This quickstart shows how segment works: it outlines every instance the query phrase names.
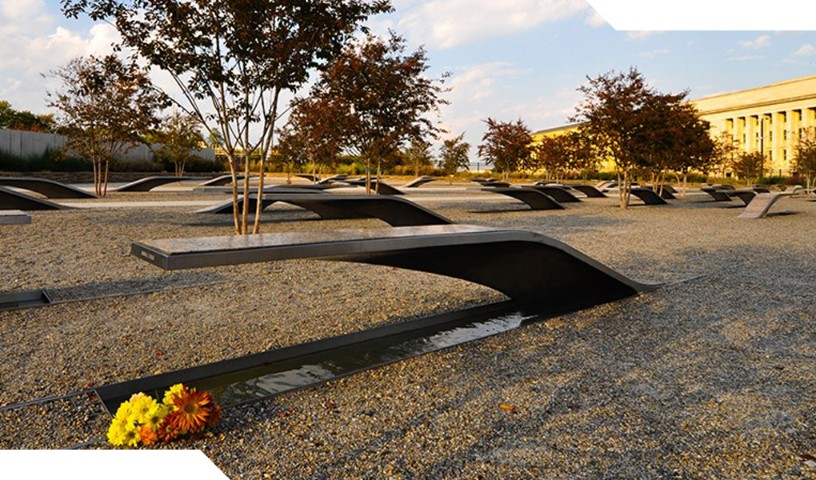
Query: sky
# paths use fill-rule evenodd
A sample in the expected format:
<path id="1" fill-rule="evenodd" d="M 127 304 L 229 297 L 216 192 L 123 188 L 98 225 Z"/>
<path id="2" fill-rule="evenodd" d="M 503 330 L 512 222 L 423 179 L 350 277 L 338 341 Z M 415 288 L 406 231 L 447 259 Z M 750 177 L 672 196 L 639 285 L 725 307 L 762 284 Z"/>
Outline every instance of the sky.
<path id="1" fill-rule="evenodd" d="M 391 29 L 405 38 L 410 50 L 425 48 L 430 66 L 427 75 L 436 78 L 449 71 L 445 98 L 451 103 L 440 110 L 439 120 L 449 138 L 463 133 L 471 146 L 472 163 L 476 163 L 476 149 L 485 131 L 484 120 L 489 117 L 501 121 L 521 120 L 533 131 L 559 126 L 567 123 L 582 95 L 576 90 L 591 77 L 636 67 L 654 88 L 664 93 L 688 90 L 690 100 L 755 87 L 816 73 L 816 31 L 616 31 L 584 0 L 392 0 L 396 12 L 371 18 L 368 23 L 374 33 L 384 35 Z M 63 18 L 57 0 L 0 0 L 0 100 L 8 100 L 15 109 L 48 114 L 47 91 L 57 91 L 60 85 L 47 74 L 77 56 L 106 53 L 118 34 L 110 25 Z M 157 75 L 157 84 L 167 86 L 167 80 Z"/>

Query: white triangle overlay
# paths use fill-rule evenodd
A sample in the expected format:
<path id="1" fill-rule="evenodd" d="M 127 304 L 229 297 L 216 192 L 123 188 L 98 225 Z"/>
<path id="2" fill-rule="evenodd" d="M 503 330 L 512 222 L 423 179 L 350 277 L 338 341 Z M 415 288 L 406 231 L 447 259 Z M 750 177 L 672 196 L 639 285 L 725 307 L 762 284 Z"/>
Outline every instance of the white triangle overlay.
<path id="1" fill-rule="evenodd" d="M 197 450 L 0 450 L 0 464 L 7 478 L 34 479 L 129 480 L 142 480 L 156 478 L 187 478 L 199 480 L 230 480 L 212 462 L 204 453 Z"/>
<path id="2" fill-rule="evenodd" d="M 797 31 L 816 30 L 816 2 L 811 0 L 617 0 L 586 0 L 615 30 L 630 31 L 679 30 L 756 30 Z"/>

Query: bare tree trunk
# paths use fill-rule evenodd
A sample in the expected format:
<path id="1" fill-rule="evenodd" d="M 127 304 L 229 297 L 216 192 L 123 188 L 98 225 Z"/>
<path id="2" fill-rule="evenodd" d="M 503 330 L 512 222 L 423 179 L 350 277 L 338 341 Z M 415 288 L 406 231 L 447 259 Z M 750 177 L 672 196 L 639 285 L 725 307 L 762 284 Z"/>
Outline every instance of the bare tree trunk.
<path id="1" fill-rule="evenodd" d="M 241 226 L 239 222 L 238 200 L 238 188 L 236 170 L 235 156 L 233 151 L 228 151 L 227 154 L 232 180 L 233 213 L 234 229 L 236 234 L 240 235 L 242 233 Z"/>
<path id="2" fill-rule="evenodd" d="M 250 155 L 246 146 L 249 143 L 245 143 L 244 162 L 244 176 L 245 174 L 243 189 L 244 201 L 241 216 L 241 229 L 243 234 L 247 234 L 249 205 L 250 185 Z M 258 199 L 259 203 L 260 199 Z"/>
<path id="3" fill-rule="evenodd" d="M 103 191 L 102 196 L 106 196 L 107 192 L 107 188 L 109 175 L 109 169 L 110 161 L 106 159 L 105 164 L 105 169 L 103 183 L 103 187 L 102 185 Z"/>
<path id="4" fill-rule="evenodd" d="M 92 158 L 93 172 L 94 190 L 96 195 L 99 196 L 101 195 L 101 190 L 100 173 L 101 167 L 97 158 Z"/>

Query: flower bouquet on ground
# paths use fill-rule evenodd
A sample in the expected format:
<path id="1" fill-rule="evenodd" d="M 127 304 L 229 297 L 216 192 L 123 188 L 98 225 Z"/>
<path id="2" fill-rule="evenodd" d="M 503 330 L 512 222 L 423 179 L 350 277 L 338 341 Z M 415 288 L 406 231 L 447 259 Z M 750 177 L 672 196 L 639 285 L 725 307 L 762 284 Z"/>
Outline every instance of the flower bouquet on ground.
<path id="1" fill-rule="evenodd" d="M 152 397 L 140 392 L 121 404 L 114 417 L 107 433 L 108 440 L 112 445 L 134 447 L 140 444 L 149 445 L 159 442 L 166 443 L 185 435 L 201 433 L 209 425 L 214 425 L 221 416 L 221 409 L 214 401 L 211 394 L 205 391 L 199 392 L 194 388 L 187 387 L 182 384 L 176 384 L 166 391 L 161 403 Z"/>

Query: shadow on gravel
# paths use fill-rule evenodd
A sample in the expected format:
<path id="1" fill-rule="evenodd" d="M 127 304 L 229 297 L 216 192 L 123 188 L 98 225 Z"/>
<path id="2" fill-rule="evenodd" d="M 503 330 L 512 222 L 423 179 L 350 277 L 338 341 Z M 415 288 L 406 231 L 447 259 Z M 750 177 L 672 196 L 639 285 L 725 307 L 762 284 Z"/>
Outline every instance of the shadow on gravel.
<path id="1" fill-rule="evenodd" d="M 167 275 L 136 279 L 92 283 L 70 287 L 46 288 L 44 290 L 54 303 L 79 301 L 112 296 L 124 296 L 216 284 L 226 281 L 224 277 L 216 273 L 204 271 L 189 271 Z"/>

